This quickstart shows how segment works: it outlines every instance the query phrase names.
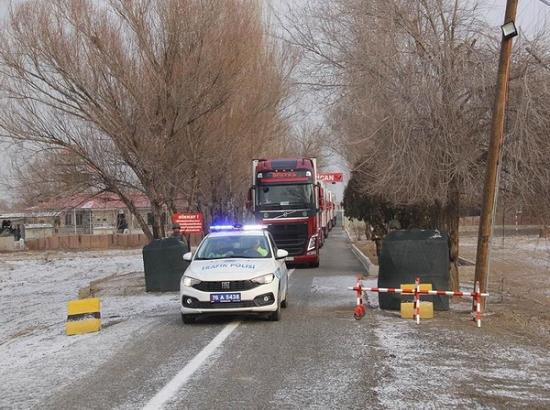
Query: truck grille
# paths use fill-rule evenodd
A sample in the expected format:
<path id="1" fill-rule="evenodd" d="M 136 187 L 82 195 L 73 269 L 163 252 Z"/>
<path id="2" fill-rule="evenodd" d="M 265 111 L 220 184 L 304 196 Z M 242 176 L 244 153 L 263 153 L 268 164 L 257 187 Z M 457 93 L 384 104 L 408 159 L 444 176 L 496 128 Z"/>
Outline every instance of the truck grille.
<path id="1" fill-rule="evenodd" d="M 268 230 L 272 235 L 278 248 L 288 251 L 290 256 L 295 256 L 305 254 L 308 238 L 308 227 L 306 223 L 293 223 L 291 224 L 277 224 L 269 225 Z"/>
<path id="2" fill-rule="evenodd" d="M 243 291 L 252 289 L 260 285 L 247 279 L 242 281 L 229 281 L 225 282 L 217 281 L 204 281 L 198 284 L 192 286 L 194 288 L 201 291 L 210 292 L 220 292 L 239 291 Z M 223 283 L 229 283 L 229 287 L 221 285 Z"/>

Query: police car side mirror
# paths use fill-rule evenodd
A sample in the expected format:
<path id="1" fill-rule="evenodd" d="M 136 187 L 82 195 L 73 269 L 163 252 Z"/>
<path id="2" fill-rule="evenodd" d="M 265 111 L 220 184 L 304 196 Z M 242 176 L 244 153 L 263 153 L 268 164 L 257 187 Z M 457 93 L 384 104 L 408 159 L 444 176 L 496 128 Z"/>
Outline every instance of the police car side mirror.
<path id="1" fill-rule="evenodd" d="M 282 249 L 279 249 L 277 250 L 276 259 L 283 259 L 287 257 L 288 256 L 288 252 L 287 251 Z"/>
<path id="2" fill-rule="evenodd" d="M 188 252 L 183 255 L 183 260 L 187 261 L 191 261 L 192 259 L 192 252 Z"/>

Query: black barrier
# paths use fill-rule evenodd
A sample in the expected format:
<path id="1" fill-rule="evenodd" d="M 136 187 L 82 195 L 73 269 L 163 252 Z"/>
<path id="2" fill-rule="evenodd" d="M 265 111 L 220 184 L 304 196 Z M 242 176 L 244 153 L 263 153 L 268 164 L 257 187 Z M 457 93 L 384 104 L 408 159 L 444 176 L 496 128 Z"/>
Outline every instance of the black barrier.
<path id="1" fill-rule="evenodd" d="M 190 250 L 186 243 L 182 242 L 176 238 L 167 238 L 153 241 L 143 248 L 143 256 L 145 276 L 145 284 L 147 292 L 154 291 L 178 291 L 181 277 L 189 264 L 189 262 L 183 260 L 183 255 Z"/>
<path id="2" fill-rule="evenodd" d="M 432 289 L 448 290 L 449 286 L 449 270 L 450 266 L 449 251 L 449 239 L 447 234 L 432 230 L 412 229 L 414 230 L 399 230 L 390 232 L 384 239 L 381 252 L 379 266 L 378 287 L 393 288 L 399 288 L 401 284 L 415 284 L 415 278 L 419 276 L 421 284 L 432 283 Z M 399 294 L 379 293 L 379 304 L 381 309 L 394 310 L 399 310 L 402 298 Z M 450 309 L 448 296 L 423 296 L 422 301 L 433 301 L 435 310 L 441 311 Z M 407 296 L 403 296 L 403 300 L 407 300 Z"/>

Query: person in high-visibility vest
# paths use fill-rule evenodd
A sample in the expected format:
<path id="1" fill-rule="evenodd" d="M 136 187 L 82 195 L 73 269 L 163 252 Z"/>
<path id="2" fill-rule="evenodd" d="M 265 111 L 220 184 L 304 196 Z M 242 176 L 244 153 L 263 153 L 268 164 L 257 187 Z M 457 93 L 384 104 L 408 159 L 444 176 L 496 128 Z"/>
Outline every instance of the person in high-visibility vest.
<path id="1" fill-rule="evenodd" d="M 261 243 L 266 241 L 261 241 L 260 238 L 257 238 L 253 249 L 257 252 L 259 256 L 264 257 L 268 255 L 269 251 L 264 247 L 265 245 L 265 243 Z"/>

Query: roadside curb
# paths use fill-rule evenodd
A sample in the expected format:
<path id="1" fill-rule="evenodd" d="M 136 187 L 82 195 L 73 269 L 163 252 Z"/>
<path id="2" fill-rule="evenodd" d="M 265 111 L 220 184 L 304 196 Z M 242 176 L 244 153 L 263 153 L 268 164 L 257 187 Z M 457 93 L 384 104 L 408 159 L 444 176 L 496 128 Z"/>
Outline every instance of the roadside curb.
<path id="1" fill-rule="evenodd" d="M 354 244 L 350 234 L 349 234 L 348 230 L 344 228 L 344 232 L 345 232 L 348 238 L 351 243 L 352 251 L 364 267 L 367 273 L 367 277 L 371 272 L 373 267 L 375 266 L 365 254 Z"/>
<path id="2" fill-rule="evenodd" d="M 367 273 L 367 276 L 370 275 L 372 268 L 374 265 L 370 260 L 356 245 L 352 243 L 352 251 L 364 267 Z"/>
<path id="3" fill-rule="evenodd" d="M 78 290 L 78 298 L 80 299 L 96 297 L 115 296 L 125 296 L 146 294 L 145 289 L 144 275 L 142 271 L 133 271 L 131 272 L 119 272 L 91 281 L 88 285 L 83 287 Z"/>

